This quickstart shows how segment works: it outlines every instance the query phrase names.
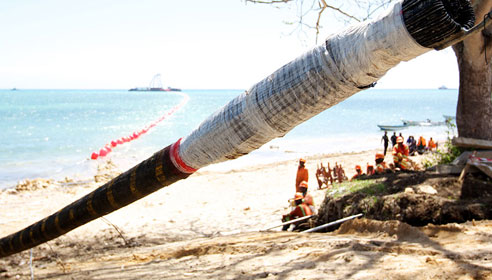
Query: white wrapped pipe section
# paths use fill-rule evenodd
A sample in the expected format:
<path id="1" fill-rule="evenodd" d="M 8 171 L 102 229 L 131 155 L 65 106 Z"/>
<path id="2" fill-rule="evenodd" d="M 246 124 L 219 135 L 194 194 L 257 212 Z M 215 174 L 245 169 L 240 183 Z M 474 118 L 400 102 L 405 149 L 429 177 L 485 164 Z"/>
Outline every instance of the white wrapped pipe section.
<path id="1" fill-rule="evenodd" d="M 247 154 L 275 138 L 283 136 L 294 127 L 358 92 L 360 88 L 377 81 L 390 69 L 402 61 L 408 61 L 430 50 L 417 44 L 405 28 L 401 13 L 401 2 L 397 2 L 385 13 L 371 22 L 359 24 L 327 38 L 325 44 L 316 47 L 278 70 L 233 100 L 207 119 L 182 142 L 179 149 L 179 155 L 186 165 L 196 169 Z"/>

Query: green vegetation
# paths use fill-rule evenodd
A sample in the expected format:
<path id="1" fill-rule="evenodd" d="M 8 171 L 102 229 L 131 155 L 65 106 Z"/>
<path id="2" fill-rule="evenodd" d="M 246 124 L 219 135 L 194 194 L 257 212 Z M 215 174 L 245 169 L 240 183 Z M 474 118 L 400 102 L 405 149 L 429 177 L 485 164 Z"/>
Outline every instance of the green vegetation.
<path id="1" fill-rule="evenodd" d="M 336 198 L 343 196 L 347 194 L 359 192 L 359 193 L 363 193 L 369 195 L 377 195 L 385 192 L 386 188 L 384 184 L 376 180 L 372 180 L 368 179 L 369 180 L 356 180 L 349 182 L 344 182 L 340 184 L 335 184 L 326 194 Z"/>
<path id="2" fill-rule="evenodd" d="M 443 148 L 438 149 L 428 160 L 423 160 L 423 164 L 425 168 L 428 168 L 435 165 L 445 164 L 449 164 L 461 154 L 465 149 L 457 147 L 452 144 L 452 138 L 455 134 L 456 125 L 450 121 L 447 121 L 448 130 L 447 131 L 447 139 L 445 143 Z"/>

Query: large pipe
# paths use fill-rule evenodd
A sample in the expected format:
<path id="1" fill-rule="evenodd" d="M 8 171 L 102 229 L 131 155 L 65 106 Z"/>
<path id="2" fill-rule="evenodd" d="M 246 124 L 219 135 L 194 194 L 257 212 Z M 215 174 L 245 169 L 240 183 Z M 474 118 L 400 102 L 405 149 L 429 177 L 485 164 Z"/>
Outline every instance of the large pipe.
<path id="1" fill-rule="evenodd" d="M 394 4 L 388 11 L 376 19 L 354 26 L 328 37 L 324 44 L 316 47 L 281 68 L 233 100 L 206 120 L 187 137 L 165 148 L 141 163 L 68 206 L 20 231 L 0 239 L 0 257 L 4 257 L 33 247 L 62 235 L 88 222 L 125 206 L 157 190 L 185 178 L 198 169 L 210 164 L 236 158 L 255 150 L 276 137 L 281 137 L 299 124 L 338 103 L 379 80 L 387 71 L 402 61 L 407 61 L 429 51 L 436 45 L 473 26 L 474 16 L 469 0 L 404 0 Z"/>

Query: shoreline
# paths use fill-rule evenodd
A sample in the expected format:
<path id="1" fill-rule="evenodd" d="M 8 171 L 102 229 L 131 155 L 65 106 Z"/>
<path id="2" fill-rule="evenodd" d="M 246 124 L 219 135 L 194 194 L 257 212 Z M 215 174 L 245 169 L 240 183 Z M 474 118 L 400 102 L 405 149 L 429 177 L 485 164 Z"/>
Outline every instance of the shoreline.
<path id="1" fill-rule="evenodd" d="M 220 171 L 245 168 L 264 163 L 273 164 L 277 162 L 292 160 L 302 157 L 315 157 L 319 155 L 349 153 L 356 153 L 371 150 L 382 149 L 381 138 L 383 132 L 379 131 L 371 134 L 358 135 L 354 133 L 349 135 L 338 135 L 334 137 L 318 138 L 276 138 L 249 154 L 236 159 L 209 165 L 200 170 L 207 170 Z M 10 179 L 4 183 L 0 183 L 0 190 L 13 188 L 22 181 L 41 178 L 62 181 L 66 179 L 73 180 L 91 180 L 97 171 L 98 165 L 103 164 L 106 160 L 110 160 L 119 166 L 120 171 L 124 172 L 143 161 L 162 148 L 150 146 L 138 150 L 138 146 L 126 146 L 114 150 L 109 156 L 101 160 L 91 160 L 88 153 L 86 159 L 70 158 L 77 161 L 70 163 L 65 157 L 60 160 L 64 163 L 59 166 L 54 162 L 46 161 L 42 170 L 34 168 L 39 174 L 35 176 L 24 176 L 17 179 Z M 427 132 L 422 135 L 427 138 L 431 136 L 441 144 L 446 140 L 447 136 L 443 131 L 433 133 Z M 417 134 L 411 134 L 402 130 L 404 137 Z M 41 172 L 45 170 L 57 170 L 50 174 L 48 171 Z M 11 172 L 5 169 L 6 175 Z M 429 128 L 423 127 L 424 131 Z M 46 173 L 51 175 L 42 176 Z M 38 165 L 42 162 L 38 160 Z M 24 169 L 29 167 L 24 165 Z M 22 164 L 17 167 L 21 168 Z"/>

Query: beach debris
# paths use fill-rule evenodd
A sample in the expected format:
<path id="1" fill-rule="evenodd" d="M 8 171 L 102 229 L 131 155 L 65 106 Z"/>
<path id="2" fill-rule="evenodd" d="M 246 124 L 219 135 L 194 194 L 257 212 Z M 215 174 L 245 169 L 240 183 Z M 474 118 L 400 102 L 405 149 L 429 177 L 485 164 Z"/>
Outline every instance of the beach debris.
<path id="1" fill-rule="evenodd" d="M 452 140 L 452 144 L 457 147 L 470 148 L 480 150 L 492 150 L 492 141 L 480 139 L 467 138 L 463 137 L 454 137 Z"/>
<path id="2" fill-rule="evenodd" d="M 283 136 L 300 124 L 373 84 L 402 61 L 407 61 L 448 43 L 474 24 L 475 16 L 469 1 L 447 0 L 448 8 L 439 1 L 431 1 L 422 6 L 420 0 L 395 1 L 386 12 L 372 20 L 348 28 L 336 34 L 331 35 L 319 45 L 301 55 L 235 98 L 208 118 L 187 136 L 157 152 L 149 158 L 83 197 L 51 215 L 17 232 L 0 239 L 0 257 L 8 256 L 33 247 L 58 237 L 80 226 L 123 207 L 179 180 L 185 179 L 202 167 L 240 157 L 254 151 L 275 138 Z M 447 11 L 452 6 L 452 12 Z"/>
<path id="3" fill-rule="evenodd" d="M 97 172 L 95 176 L 94 177 L 94 181 L 97 183 L 105 183 L 119 175 L 121 173 L 118 168 L 116 164 L 112 161 L 111 160 L 107 160 L 104 162 L 100 163 L 97 167 Z"/>
<path id="4" fill-rule="evenodd" d="M 46 179 L 39 178 L 35 179 L 26 179 L 19 181 L 15 187 L 15 190 L 19 192 L 26 191 L 31 191 L 48 188 L 49 186 L 54 184 L 56 182 L 52 179 Z"/>
<path id="5" fill-rule="evenodd" d="M 421 185 L 417 187 L 419 193 L 432 194 L 432 195 L 437 194 L 437 190 L 431 186 L 429 185 Z"/>
<path id="6" fill-rule="evenodd" d="M 463 182 L 464 178 L 468 172 L 479 171 L 491 178 L 492 178 L 492 158 L 478 157 L 475 152 L 470 155 L 462 172 L 460 175 L 459 180 Z"/>

